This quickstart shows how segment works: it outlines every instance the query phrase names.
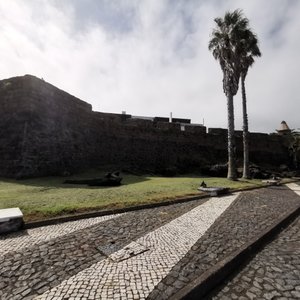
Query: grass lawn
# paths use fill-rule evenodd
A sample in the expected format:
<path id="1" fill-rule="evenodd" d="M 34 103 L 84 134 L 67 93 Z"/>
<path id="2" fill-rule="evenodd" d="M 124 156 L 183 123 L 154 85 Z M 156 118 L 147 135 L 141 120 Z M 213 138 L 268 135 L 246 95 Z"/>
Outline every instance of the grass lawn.
<path id="1" fill-rule="evenodd" d="M 137 204 L 153 203 L 184 196 L 201 194 L 197 190 L 202 179 L 210 186 L 224 186 L 232 188 L 238 188 L 261 185 L 261 180 L 235 181 L 230 181 L 224 178 L 202 178 L 191 175 L 191 176 L 174 177 L 170 178 L 163 177 L 143 176 L 137 176 L 126 174 L 122 174 L 123 178 L 122 185 L 118 187 L 90 187 L 83 185 L 78 185 L 62 184 L 66 177 L 50 177 L 22 180 L 16 180 L 0 179 L 0 208 L 19 207 L 24 214 L 25 220 L 35 220 L 80 212 L 111 208 L 120 208 Z M 95 171 L 71 177 L 74 178 L 89 178 L 102 176 Z"/>

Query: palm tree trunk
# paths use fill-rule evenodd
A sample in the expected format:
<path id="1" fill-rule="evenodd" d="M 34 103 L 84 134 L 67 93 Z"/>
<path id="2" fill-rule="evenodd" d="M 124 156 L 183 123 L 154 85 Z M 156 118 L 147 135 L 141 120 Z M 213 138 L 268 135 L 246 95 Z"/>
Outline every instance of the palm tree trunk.
<path id="1" fill-rule="evenodd" d="M 236 180 L 237 178 L 236 168 L 235 145 L 234 123 L 234 112 L 233 101 L 233 97 L 232 93 L 228 93 L 227 98 L 228 121 L 228 173 L 227 178 L 232 180 Z"/>
<path id="2" fill-rule="evenodd" d="M 246 100 L 245 83 L 245 79 L 246 75 L 245 74 L 241 74 L 241 78 L 242 96 L 242 100 L 243 120 L 243 159 L 244 157 L 243 166 L 243 178 L 248 179 L 250 178 L 249 159 L 249 139 L 248 124 L 247 105 Z"/>

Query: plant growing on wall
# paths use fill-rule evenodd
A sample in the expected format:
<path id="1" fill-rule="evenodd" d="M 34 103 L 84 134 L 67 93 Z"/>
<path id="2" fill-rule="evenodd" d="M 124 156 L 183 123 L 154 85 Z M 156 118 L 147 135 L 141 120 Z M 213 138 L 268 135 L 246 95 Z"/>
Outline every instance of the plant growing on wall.
<path id="1" fill-rule="evenodd" d="M 295 169 L 299 169 L 300 153 L 300 132 L 298 131 L 292 131 L 289 135 L 289 152 L 292 158 L 293 162 L 293 166 Z"/>

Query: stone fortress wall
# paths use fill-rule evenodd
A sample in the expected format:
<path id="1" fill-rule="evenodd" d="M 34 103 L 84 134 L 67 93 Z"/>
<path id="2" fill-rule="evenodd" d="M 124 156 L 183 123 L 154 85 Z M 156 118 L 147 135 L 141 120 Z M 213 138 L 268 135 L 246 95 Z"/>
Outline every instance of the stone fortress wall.
<path id="1" fill-rule="evenodd" d="M 161 118 L 148 119 L 136 118 L 127 114 L 117 114 L 94 112 L 91 105 L 59 89 L 43 80 L 30 75 L 25 75 L 0 81 L 0 177 L 26 177 L 62 174 L 88 168 L 109 165 L 115 165 L 123 168 L 159 171 L 164 168 L 175 167 L 182 171 L 198 170 L 207 165 L 227 162 L 227 131 L 223 129 L 207 129 L 203 126 L 190 124 L 190 120 L 176 119 L 171 123 L 167 119 Z M 289 159 L 284 137 L 259 133 L 250 133 L 250 159 L 253 163 L 274 165 L 287 164 Z M 242 160 L 242 133 L 237 130 L 237 156 Z"/>

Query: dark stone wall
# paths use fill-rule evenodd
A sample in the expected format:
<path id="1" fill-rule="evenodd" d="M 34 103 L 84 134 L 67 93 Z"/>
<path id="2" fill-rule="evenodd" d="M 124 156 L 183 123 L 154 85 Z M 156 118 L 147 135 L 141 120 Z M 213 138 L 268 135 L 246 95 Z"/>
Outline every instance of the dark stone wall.
<path id="1" fill-rule="evenodd" d="M 33 76 L 27 75 L 0 81 L 0 177 L 24 177 L 60 174 L 66 171 L 72 172 L 87 168 L 112 164 L 122 167 L 134 168 L 157 171 L 174 165 L 183 171 L 200 168 L 209 164 L 224 163 L 227 159 L 227 130 L 211 129 L 206 134 L 206 128 L 188 124 L 182 132 L 180 123 L 171 123 L 138 119 L 125 114 L 111 114 L 92 111 L 91 105 Z M 288 162 L 288 154 L 282 137 L 252 133 L 250 137 L 251 161 L 258 163 L 262 162 L 278 165 Z M 237 154 L 242 157 L 241 133 L 237 131 Z"/>

